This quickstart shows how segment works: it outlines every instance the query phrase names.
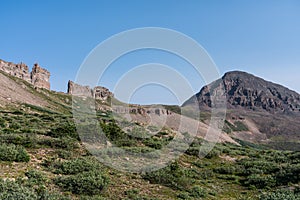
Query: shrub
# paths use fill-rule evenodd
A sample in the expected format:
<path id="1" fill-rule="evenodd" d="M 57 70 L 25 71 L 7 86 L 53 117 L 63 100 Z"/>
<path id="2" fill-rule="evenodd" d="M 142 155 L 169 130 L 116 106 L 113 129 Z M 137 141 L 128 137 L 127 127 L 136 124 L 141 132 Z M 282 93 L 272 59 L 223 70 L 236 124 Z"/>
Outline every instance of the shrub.
<path id="1" fill-rule="evenodd" d="M 2 134 L 4 135 L 0 135 L 0 140 L 2 143 L 11 144 L 20 145 L 25 147 L 29 147 L 33 148 L 36 147 L 37 141 L 35 135 L 23 134 Z"/>
<path id="2" fill-rule="evenodd" d="M 49 136 L 57 138 L 69 137 L 74 138 L 78 140 L 79 140 L 79 136 L 76 130 L 75 124 L 67 122 L 61 124 L 57 127 L 52 128 L 47 134 Z"/>
<path id="3" fill-rule="evenodd" d="M 98 195 L 93 195 L 95 196 L 82 196 L 81 195 L 80 200 L 105 200 L 107 199 L 103 197 Z"/>
<path id="4" fill-rule="evenodd" d="M 83 172 L 95 170 L 98 170 L 100 166 L 97 161 L 87 158 L 77 158 L 72 160 L 63 162 L 57 162 L 52 164 L 51 168 L 54 169 L 54 172 L 60 174 L 70 175 L 77 174 Z"/>
<path id="5" fill-rule="evenodd" d="M 61 138 L 48 138 L 41 140 L 38 141 L 38 144 L 41 145 L 47 146 L 53 148 L 59 148 L 67 150 L 72 150 L 78 147 L 78 146 L 75 139 L 73 138 L 68 137 L 65 137 Z"/>
<path id="6" fill-rule="evenodd" d="M 14 181 L 5 181 L 1 179 L 0 180 L 0 199 L 11 200 L 17 199 L 28 200 L 38 200 L 38 196 L 37 195 L 34 191 L 33 189 L 26 187 L 23 186 Z"/>
<path id="7" fill-rule="evenodd" d="M 236 170 L 237 169 L 233 166 L 221 166 L 223 167 L 219 167 L 213 170 L 216 171 L 214 172 L 221 174 L 235 174 Z"/>
<path id="8" fill-rule="evenodd" d="M 290 191 L 278 190 L 280 191 L 270 192 L 266 194 L 263 194 L 259 196 L 259 200 L 299 200 L 300 198 L 300 196 L 295 194 L 291 191 Z"/>
<path id="9" fill-rule="evenodd" d="M 29 177 L 28 178 L 28 182 L 31 184 L 29 185 L 39 185 L 43 184 L 46 180 L 45 176 L 41 172 L 34 170 L 29 170 L 31 171 L 27 171 L 25 174 L 25 176 Z"/>
<path id="10" fill-rule="evenodd" d="M 24 148 L 24 147 L 12 144 L 0 144 L 0 160 L 3 161 L 7 161 L 24 162 L 28 162 L 30 159 L 30 157 Z"/>
<path id="11" fill-rule="evenodd" d="M 195 198 L 197 199 L 201 198 L 205 198 L 207 195 L 207 193 L 205 189 L 201 188 L 202 187 L 195 185 L 197 186 L 193 186 L 190 190 L 189 196 L 190 194 L 190 196 Z"/>
<path id="12" fill-rule="evenodd" d="M 189 193 L 187 192 L 182 192 L 178 194 L 177 197 L 179 199 L 189 200 L 192 199 L 189 195 Z"/>
<path id="13" fill-rule="evenodd" d="M 8 126 L 10 127 L 8 128 L 15 130 L 22 128 L 21 127 L 20 123 L 16 122 L 14 122 Z"/>
<path id="14" fill-rule="evenodd" d="M 72 175 L 67 177 L 60 177 L 56 179 L 55 178 L 55 183 L 62 188 L 67 191 L 69 191 L 75 194 L 95 195 L 101 193 L 101 192 L 109 183 L 109 178 L 105 175 L 100 172 L 96 171 L 91 171 L 89 172 L 84 172 L 76 175 Z"/>
<path id="15" fill-rule="evenodd" d="M 58 149 L 57 151 L 56 149 L 56 154 L 57 154 L 59 158 L 66 159 L 71 159 L 69 158 L 73 157 L 73 152 L 60 149 Z"/>
<path id="16" fill-rule="evenodd" d="M 2 118 L 0 118 L 0 127 L 3 127 L 1 128 L 5 127 L 6 123 L 5 125 L 5 120 Z"/>
<path id="17" fill-rule="evenodd" d="M 3 200 L 71 200 L 67 196 L 63 196 L 59 194 L 53 193 L 48 192 L 50 191 L 45 190 L 39 191 L 35 191 L 35 189 L 29 185 L 27 181 L 22 181 L 18 178 L 17 181 L 11 181 L 0 179 L 0 199 Z"/>
<path id="18" fill-rule="evenodd" d="M 148 180 L 152 183 L 161 184 L 170 187 L 174 189 L 185 190 L 190 183 L 191 181 L 188 176 L 188 175 L 184 169 L 180 168 L 180 167 L 177 162 L 173 162 L 175 163 L 172 163 L 168 166 L 162 169 L 153 172 L 149 172 L 144 175 L 143 176 L 144 179 Z"/>
<path id="19" fill-rule="evenodd" d="M 271 187 L 275 186 L 276 182 L 274 178 L 270 175 L 264 175 L 255 174 L 248 176 L 246 182 L 245 180 L 245 184 L 251 186 L 255 186 L 257 188 L 261 189 L 269 187 Z"/>

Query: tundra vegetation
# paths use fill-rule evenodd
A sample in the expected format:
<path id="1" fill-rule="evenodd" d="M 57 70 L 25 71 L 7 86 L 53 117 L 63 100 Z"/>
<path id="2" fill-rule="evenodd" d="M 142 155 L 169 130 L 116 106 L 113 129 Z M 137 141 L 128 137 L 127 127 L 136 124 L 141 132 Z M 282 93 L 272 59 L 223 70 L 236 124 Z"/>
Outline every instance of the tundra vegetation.
<path id="1" fill-rule="evenodd" d="M 37 106 L 24 104 L 17 108 L 8 107 L 0 109 L 0 199 L 37 199 L 41 200 L 72 199 L 133 199 L 137 200 L 164 199 L 237 199 L 280 200 L 285 199 L 289 200 L 300 199 L 300 152 L 274 150 L 266 147 L 236 140 L 241 146 L 228 143 L 217 144 L 204 158 L 198 158 L 200 146 L 206 141 L 195 139 L 186 152 L 177 159 L 158 171 L 143 173 L 142 174 L 121 172 L 103 165 L 88 152 L 82 144 L 78 135 L 70 112 L 53 112 Z M 134 137 L 139 133 L 146 134 L 150 131 L 141 126 L 131 130 L 133 134 L 128 134 L 119 128 L 109 112 L 97 113 L 100 126 L 112 144 L 133 152 L 151 152 L 162 148 L 173 139 L 174 134 L 167 129 L 160 130 L 157 134 L 144 138 Z M 228 129 L 237 127 L 242 130 L 246 128 L 241 123 L 232 128 L 228 123 Z M 87 134 L 85 139 L 92 141 L 98 137 L 91 137 Z M 88 129 L 88 124 L 82 124 L 87 132 L 94 131 Z M 155 127 L 150 127 L 150 130 L 158 131 Z M 124 158 L 120 158 L 120 162 L 125 162 Z M 68 95 L 58 98 L 68 98 Z M 188 137 L 188 133 L 184 133 L 185 137 Z M 111 152 L 116 155 L 119 152 Z"/>

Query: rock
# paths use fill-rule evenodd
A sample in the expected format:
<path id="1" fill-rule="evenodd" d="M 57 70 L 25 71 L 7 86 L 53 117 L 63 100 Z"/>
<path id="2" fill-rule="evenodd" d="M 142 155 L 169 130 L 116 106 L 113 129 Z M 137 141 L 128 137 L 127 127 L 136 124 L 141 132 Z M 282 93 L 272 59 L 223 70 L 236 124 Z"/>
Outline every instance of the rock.
<path id="1" fill-rule="evenodd" d="M 50 90 L 50 81 L 49 83 L 50 76 L 50 72 L 45 69 L 41 68 L 37 63 L 35 64 L 34 65 L 31 74 L 31 83 L 35 86 L 33 87 L 39 88 L 43 88 L 49 90 Z"/>
<path id="2" fill-rule="evenodd" d="M 227 108 L 244 108 L 252 110 L 261 109 L 272 113 L 277 112 L 299 112 L 300 104 L 300 95 L 295 92 L 288 89 L 280 85 L 267 81 L 248 73 L 244 72 L 236 71 L 226 73 L 221 79 L 220 79 L 202 88 L 199 93 L 198 93 L 183 104 L 183 106 L 191 105 L 200 107 L 201 108 L 208 108 L 212 107 L 211 97 L 218 92 L 222 92 L 221 88 L 224 88 L 222 95 L 226 95 L 227 99 Z"/>
<path id="3" fill-rule="evenodd" d="M 92 97 L 93 95 L 91 88 L 88 86 L 82 86 L 73 82 L 74 81 L 69 81 L 68 84 L 68 89 L 67 93 L 71 95 L 85 97 Z"/>
<path id="4" fill-rule="evenodd" d="M 68 94 L 76 96 L 87 97 L 96 98 L 94 99 L 105 101 L 109 98 L 114 96 L 112 92 L 108 91 L 110 90 L 104 87 L 98 86 L 97 86 L 93 89 L 92 89 L 88 86 L 83 86 L 73 82 L 74 81 L 69 81 L 68 84 Z"/>
<path id="5" fill-rule="evenodd" d="M 28 66 L 27 65 L 23 63 L 17 64 L 15 64 L 11 62 L 6 62 L 2 60 L 0 60 L 0 70 L 11 75 L 15 77 L 20 78 L 30 83 L 31 83 L 31 80 Z"/>
<path id="6" fill-rule="evenodd" d="M 104 87 L 98 86 L 96 86 L 93 91 L 93 95 L 95 99 L 97 99 L 105 101 L 110 97 L 113 97 L 113 93 L 109 91 L 110 90 Z"/>
<path id="7" fill-rule="evenodd" d="M 1 60 L 0 61 L 0 70 L 10 75 L 24 80 L 31 84 L 36 88 L 42 88 L 50 90 L 50 81 L 49 83 L 50 73 L 45 69 L 41 68 L 38 64 L 34 64 L 31 74 L 29 71 L 29 69 L 27 65 L 23 63 L 17 64 L 11 63 L 13 62 L 8 62 Z"/>

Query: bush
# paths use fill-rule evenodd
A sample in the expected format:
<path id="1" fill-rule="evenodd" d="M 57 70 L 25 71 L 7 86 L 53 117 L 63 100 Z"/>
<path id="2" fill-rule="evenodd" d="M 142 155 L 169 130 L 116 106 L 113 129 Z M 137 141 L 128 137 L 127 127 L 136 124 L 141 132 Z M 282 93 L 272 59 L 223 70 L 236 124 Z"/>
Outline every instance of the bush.
<path id="1" fill-rule="evenodd" d="M 80 200 L 105 200 L 107 199 L 103 197 L 98 195 L 94 195 L 96 196 L 82 196 L 81 195 Z"/>
<path id="2" fill-rule="evenodd" d="M 4 128 L 6 126 L 5 122 L 7 122 L 2 118 L 0 118 L 0 127 Z"/>
<path id="3" fill-rule="evenodd" d="M 22 134 L 2 134 L 4 135 L 0 135 L 0 142 L 3 143 L 19 145 L 26 147 L 35 148 L 36 146 L 37 140 L 35 136 L 36 135 Z"/>
<path id="4" fill-rule="evenodd" d="M 100 166 L 97 161 L 87 158 L 77 158 L 69 161 L 53 163 L 51 167 L 50 168 L 54 169 L 54 173 L 61 174 L 70 175 L 77 174 L 83 172 L 89 171 L 98 170 Z"/>
<path id="5" fill-rule="evenodd" d="M 46 179 L 44 175 L 44 174 L 41 173 L 41 172 L 34 170 L 29 170 L 31 171 L 27 171 L 25 174 L 25 176 L 29 177 L 28 178 L 28 182 L 31 184 L 29 185 L 41 185 L 45 183 Z"/>
<path id="6" fill-rule="evenodd" d="M 69 191 L 75 194 L 95 195 L 101 193 L 102 190 L 109 184 L 109 180 L 107 176 L 99 172 L 95 171 L 90 171 L 92 172 L 84 172 L 76 175 L 72 175 L 67 177 L 60 177 L 56 179 L 55 178 L 55 183 L 62 188 L 67 191 Z"/>
<path id="7" fill-rule="evenodd" d="M 219 167 L 213 170 L 216 171 L 214 172 L 221 174 L 235 174 L 236 170 L 237 171 L 235 167 L 233 166 L 221 166 L 223 167 Z"/>
<path id="8" fill-rule="evenodd" d="M 257 188 L 261 189 L 269 187 L 272 187 L 276 185 L 276 181 L 275 180 L 271 175 L 266 175 L 255 174 L 248 176 L 246 182 L 245 180 L 245 184 L 251 186 L 255 186 Z"/>
<path id="9" fill-rule="evenodd" d="M 72 150 L 78 147 L 77 142 L 74 138 L 66 137 L 62 137 L 64 138 L 48 138 L 40 140 L 38 142 L 39 145 L 47 146 L 53 148 L 59 148 L 67 150 Z"/>
<path id="10" fill-rule="evenodd" d="M 193 186 L 190 191 L 190 194 L 189 195 L 194 198 L 198 199 L 201 198 L 205 198 L 207 195 L 207 193 L 205 189 L 201 188 L 202 187 L 195 185 L 197 186 Z"/>
<path id="11" fill-rule="evenodd" d="M 173 162 L 175 163 L 172 163 L 168 166 L 162 169 L 152 172 L 147 173 L 142 177 L 147 180 L 148 180 L 152 183 L 161 184 L 170 187 L 174 189 L 185 190 L 187 187 L 191 182 L 191 180 L 185 170 L 181 168 L 180 167 L 177 162 Z"/>
<path id="12" fill-rule="evenodd" d="M 0 144 L 0 161 L 7 161 L 24 162 L 28 162 L 30 159 L 30 157 L 24 148 L 24 147 L 12 144 Z"/>
<path id="13" fill-rule="evenodd" d="M 23 184 L 20 179 L 17 179 L 17 181 L 11 181 L 0 179 L 0 199 L 3 200 L 70 200 L 70 198 L 62 196 L 62 195 L 54 193 L 50 193 L 46 190 L 40 191 L 35 191 L 35 189 L 29 185 L 27 181 L 26 180 Z"/>
<path id="14" fill-rule="evenodd" d="M 16 182 L 12 181 L 5 181 L 1 179 L 0 180 L 0 199 L 7 200 L 16 200 L 20 199 L 25 200 L 38 200 L 38 197 L 34 190 L 30 188 L 22 186 Z"/>
<path id="15" fill-rule="evenodd" d="M 57 127 L 52 128 L 47 134 L 49 136 L 57 138 L 69 137 L 74 138 L 78 140 L 79 140 L 79 136 L 76 130 L 75 124 L 67 122 L 61 124 Z"/>
<path id="16" fill-rule="evenodd" d="M 265 194 L 263 194 L 259 196 L 259 200 L 299 200 L 300 198 L 300 196 L 295 194 L 291 191 L 288 191 L 281 190 L 273 192 L 272 192 Z"/>

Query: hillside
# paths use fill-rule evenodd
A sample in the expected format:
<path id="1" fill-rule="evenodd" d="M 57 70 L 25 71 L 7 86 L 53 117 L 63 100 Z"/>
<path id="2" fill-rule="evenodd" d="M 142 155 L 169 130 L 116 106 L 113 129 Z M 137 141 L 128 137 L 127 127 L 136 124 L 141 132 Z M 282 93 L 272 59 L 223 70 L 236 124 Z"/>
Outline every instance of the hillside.
<path id="1" fill-rule="evenodd" d="M 189 117 L 180 115 L 180 108 L 175 106 L 150 106 L 126 105 L 116 100 L 105 88 L 99 87 L 91 89 L 87 87 L 72 86 L 73 92 L 76 87 L 81 91 L 80 95 L 73 97 L 69 94 L 59 93 L 43 88 L 36 87 L 31 82 L 1 71 L 0 76 L 0 180 L 0 200 L 15 199 L 43 200 L 72 199 L 100 200 L 107 199 L 149 200 L 160 199 L 254 199 L 260 200 L 271 199 L 299 199 L 300 185 L 300 156 L 299 152 L 274 150 L 264 145 L 255 144 L 233 138 L 242 138 L 252 134 L 261 137 L 265 136 L 257 127 L 256 121 L 249 113 L 249 108 L 237 109 L 241 112 L 230 111 L 220 140 L 210 152 L 202 158 L 198 157 L 200 149 L 204 144 L 211 144 L 201 138 L 207 132 L 210 114 L 206 112 L 202 113 L 199 121 Z M 192 136 L 188 133 L 191 128 L 197 126 L 199 132 L 186 151 L 181 154 L 176 160 L 169 162 L 167 166 L 157 171 L 140 173 L 132 173 L 119 171 L 100 162 L 86 148 L 78 134 L 77 130 L 81 128 L 75 125 L 72 113 L 72 103 L 86 103 L 90 101 L 95 104 L 97 121 L 110 142 L 107 146 L 115 145 L 133 154 L 138 153 L 145 153 L 153 159 L 160 159 L 161 155 L 156 151 L 162 149 L 172 141 L 177 134 L 188 142 Z M 128 166 L 135 164 L 128 158 L 122 156 L 121 150 L 111 149 L 108 151 L 109 159 L 118 161 L 120 165 Z M 85 127 L 88 134 L 85 140 L 93 143 L 102 142 L 96 133 L 92 136 L 94 129 L 90 128 L 90 120 L 82 120 L 81 126 Z M 252 110 L 253 114 L 268 117 L 273 115 L 271 111 L 258 111 Z M 289 113 L 282 112 L 279 118 L 281 121 L 283 116 L 290 120 L 290 110 Z M 96 149 L 95 153 L 101 156 L 103 152 Z M 182 126 L 178 127 L 181 119 Z"/>

